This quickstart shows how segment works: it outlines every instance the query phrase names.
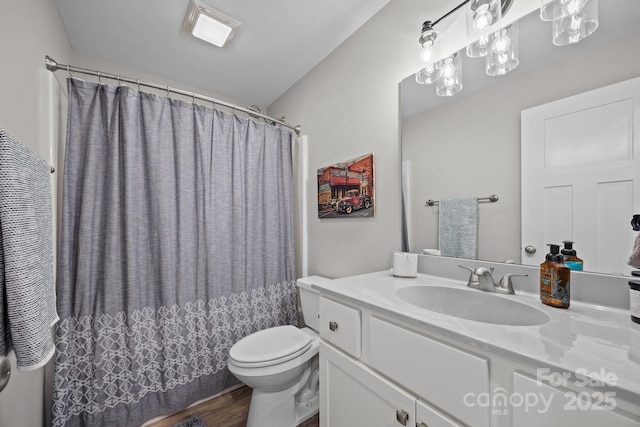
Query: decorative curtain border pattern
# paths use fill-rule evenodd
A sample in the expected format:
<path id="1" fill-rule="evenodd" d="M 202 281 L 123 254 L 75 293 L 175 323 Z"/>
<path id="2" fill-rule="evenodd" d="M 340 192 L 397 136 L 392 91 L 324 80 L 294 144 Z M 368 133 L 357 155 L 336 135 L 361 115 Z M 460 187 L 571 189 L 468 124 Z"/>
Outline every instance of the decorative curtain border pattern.
<path id="1" fill-rule="evenodd" d="M 121 404 L 126 405 L 140 401 L 147 393 L 168 391 L 202 376 L 213 374 L 226 368 L 229 348 L 239 339 L 255 331 L 282 324 L 297 324 L 296 281 L 284 282 L 271 286 L 211 299 L 188 302 L 182 307 L 176 305 L 134 310 L 129 317 L 123 312 L 111 315 L 72 317 L 63 319 L 57 326 L 55 388 L 52 426 L 64 426 L 69 418 L 84 413 L 95 414 Z"/>

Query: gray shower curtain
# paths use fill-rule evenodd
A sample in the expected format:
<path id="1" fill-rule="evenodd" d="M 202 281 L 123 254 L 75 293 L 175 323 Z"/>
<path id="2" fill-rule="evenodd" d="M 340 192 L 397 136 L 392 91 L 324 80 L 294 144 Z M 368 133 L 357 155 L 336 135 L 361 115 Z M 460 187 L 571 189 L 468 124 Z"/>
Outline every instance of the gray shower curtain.
<path id="1" fill-rule="evenodd" d="M 276 325 L 297 323 L 293 221 L 292 132 L 204 107 L 122 87 L 114 87 L 68 79 L 69 111 L 63 195 L 63 207 L 58 270 L 58 309 L 61 320 L 57 326 L 53 426 L 139 426 L 147 419 L 174 412 L 237 382 L 226 369 L 228 350 L 235 341 L 251 332 Z"/>

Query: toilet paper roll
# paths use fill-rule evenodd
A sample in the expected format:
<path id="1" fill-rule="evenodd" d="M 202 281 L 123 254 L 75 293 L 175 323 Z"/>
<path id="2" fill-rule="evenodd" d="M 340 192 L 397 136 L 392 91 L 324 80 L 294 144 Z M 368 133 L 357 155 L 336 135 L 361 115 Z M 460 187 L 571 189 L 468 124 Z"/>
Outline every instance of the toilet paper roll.
<path id="1" fill-rule="evenodd" d="M 412 253 L 400 252 L 393 252 L 393 275 L 397 277 L 412 278 L 417 277 L 417 254 Z"/>

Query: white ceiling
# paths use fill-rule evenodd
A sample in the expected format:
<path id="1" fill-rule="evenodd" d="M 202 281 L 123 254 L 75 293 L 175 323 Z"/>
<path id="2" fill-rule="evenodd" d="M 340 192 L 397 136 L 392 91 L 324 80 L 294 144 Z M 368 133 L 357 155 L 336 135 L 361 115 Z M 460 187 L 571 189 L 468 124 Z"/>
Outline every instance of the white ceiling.
<path id="1" fill-rule="evenodd" d="M 184 30 L 184 19 L 191 0 L 55 0 L 74 51 L 214 92 L 250 104 L 268 106 L 390 1 L 387 0 L 200 0 L 206 4 L 236 19 L 242 23 L 233 39 L 222 49 L 197 39 Z"/>

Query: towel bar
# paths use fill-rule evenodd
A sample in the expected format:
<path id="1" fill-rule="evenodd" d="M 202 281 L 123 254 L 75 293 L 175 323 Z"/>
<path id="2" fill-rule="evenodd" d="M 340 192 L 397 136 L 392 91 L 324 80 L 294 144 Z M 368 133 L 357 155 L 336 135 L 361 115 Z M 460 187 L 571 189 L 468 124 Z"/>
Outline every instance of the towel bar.
<path id="1" fill-rule="evenodd" d="M 489 202 L 494 203 L 492 202 L 497 202 L 499 198 L 497 194 L 493 194 L 488 197 L 483 197 L 477 198 L 478 202 Z M 426 203 L 425 206 L 430 206 L 439 205 L 439 201 L 437 200 L 433 200 L 429 199 Z"/>

